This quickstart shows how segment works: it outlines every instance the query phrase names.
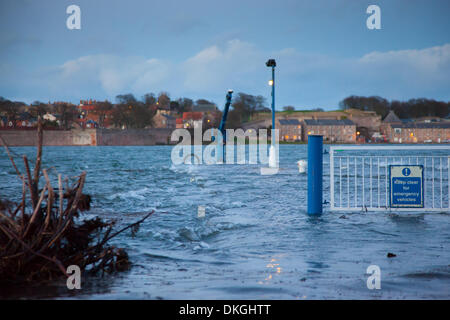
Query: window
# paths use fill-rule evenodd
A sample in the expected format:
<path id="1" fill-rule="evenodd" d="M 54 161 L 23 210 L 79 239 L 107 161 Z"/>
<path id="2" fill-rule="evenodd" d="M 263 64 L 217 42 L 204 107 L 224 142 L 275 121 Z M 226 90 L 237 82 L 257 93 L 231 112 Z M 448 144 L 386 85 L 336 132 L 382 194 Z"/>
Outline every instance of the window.
<path id="1" fill-rule="evenodd" d="M 401 128 L 394 128 L 394 132 L 398 134 L 402 133 L 401 132 Z"/>

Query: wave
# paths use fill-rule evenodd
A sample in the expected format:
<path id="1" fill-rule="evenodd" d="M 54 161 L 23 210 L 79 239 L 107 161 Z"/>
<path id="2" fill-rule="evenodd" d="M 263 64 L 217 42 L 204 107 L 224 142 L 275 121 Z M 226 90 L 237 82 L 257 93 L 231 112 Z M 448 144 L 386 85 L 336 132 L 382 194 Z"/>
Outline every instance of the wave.
<path id="1" fill-rule="evenodd" d="M 145 195 L 149 193 L 150 189 L 146 187 L 144 187 L 144 188 L 136 190 L 131 190 L 126 192 L 116 193 L 107 197 L 108 200 L 114 200 L 118 198 L 123 199 L 133 198 L 141 200 L 145 200 L 146 196 Z"/>

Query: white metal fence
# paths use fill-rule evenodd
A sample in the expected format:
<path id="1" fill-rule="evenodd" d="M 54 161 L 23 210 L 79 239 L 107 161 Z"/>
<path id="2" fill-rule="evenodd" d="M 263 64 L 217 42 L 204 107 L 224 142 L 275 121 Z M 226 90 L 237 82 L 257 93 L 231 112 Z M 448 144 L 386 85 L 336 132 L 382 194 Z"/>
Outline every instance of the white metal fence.
<path id="1" fill-rule="evenodd" d="M 432 211 L 446 212 L 450 211 L 450 145 L 428 146 L 330 146 L 330 206 L 332 211 L 421 211 L 425 212 Z M 389 165 L 423 165 L 423 208 L 390 208 L 390 192 Z"/>

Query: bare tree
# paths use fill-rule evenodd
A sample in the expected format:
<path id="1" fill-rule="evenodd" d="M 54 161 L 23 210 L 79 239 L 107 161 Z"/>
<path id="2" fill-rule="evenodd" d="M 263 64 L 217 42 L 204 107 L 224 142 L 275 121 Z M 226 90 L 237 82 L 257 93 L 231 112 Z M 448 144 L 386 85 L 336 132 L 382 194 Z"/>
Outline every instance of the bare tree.
<path id="1" fill-rule="evenodd" d="M 284 111 L 289 113 L 295 111 L 295 108 L 292 106 L 284 106 L 283 108 L 283 112 Z"/>
<path id="2" fill-rule="evenodd" d="M 145 107 L 151 107 L 155 105 L 157 101 L 156 97 L 154 93 L 148 93 L 144 95 L 142 99 L 144 104 L 147 106 Z"/>
<path id="3" fill-rule="evenodd" d="M 171 102 L 169 94 L 166 92 L 160 92 L 158 96 L 157 103 L 159 108 L 167 109 L 169 108 L 170 100 Z"/>
<path id="4" fill-rule="evenodd" d="M 39 115 L 41 118 L 49 111 L 49 107 L 48 104 L 38 101 L 34 101 L 31 105 L 31 113 L 34 117 L 38 117 Z"/>
<path id="5" fill-rule="evenodd" d="M 96 108 L 94 112 L 98 117 L 98 124 L 100 128 L 104 128 L 105 126 L 105 120 L 108 115 L 111 111 L 113 107 L 113 106 L 109 101 L 105 101 L 103 102 L 99 102 L 97 103 Z"/>
<path id="6" fill-rule="evenodd" d="M 59 102 L 59 103 L 54 104 L 56 111 L 60 116 L 60 121 L 61 121 L 60 125 L 65 129 L 67 130 L 71 128 L 72 124 L 77 117 L 78 113 L 76 106 L 70 103 L 63 102 Z"/>
<path id="7" fill-rule="evenodd" d="M 16 122 L 19 118 L 20 113 L 20 109 L 24 104 L 20 102 L 11 101 L 6 99 L 1 99 L 0 102 L 0 113 L 1 113 L 8 118 L 7 119 L 8 123 L 11 122 L 13 127 L 16 127 Z"/>

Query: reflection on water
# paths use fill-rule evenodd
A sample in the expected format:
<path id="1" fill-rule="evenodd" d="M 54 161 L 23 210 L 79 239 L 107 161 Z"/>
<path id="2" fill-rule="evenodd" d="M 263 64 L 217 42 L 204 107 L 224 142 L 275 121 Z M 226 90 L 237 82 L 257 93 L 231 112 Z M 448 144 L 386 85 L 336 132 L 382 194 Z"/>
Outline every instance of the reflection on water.
<path id="1" fill-rule="evenodd" d="M 94 198 L 92 210 L 87 216 L 97 215 L 118 220 L 118 226 L 137 220 L 149 210 L 155 209 L 157 213 L 143 223 L 136 237 L 126 232 L 114 240 L 114 244 L 126 248 L 133 263 L 132 270 L 113 277 L 83 279 L 81 291 L 71 292 L 65 288 L 65 279 L 57 283 L 26 288 L 1 289 L 0 297 L 14 297 L 108 299 L 212 299 L 252 299 L 395 298 L 449 298 L 450 258 L 450 231 L 448 214 L 391 215 L 387 213 L 326 212 L 320 217 L 309 217 L 306 213 L 307 176 L 299 173 L 296 162 L 306 158 L 306 145 L 280 145 L 280 174 L 262 177 L 259 165 L 172 165 L 170 161 L 171 147 L 44 147 L 44 162 L 46 167 L 54 166 L 56 171 L 73 176 L 84 170 L 88 171 L 86 189 Z M 4 153 L 0 153 L 0 197 L 17 197 L 21 187 Z M 381 290 L 368 290 L 366 286 L 366 268 L 373 263 L 381 267 Z M 19 154 L 34 155 L 34 148 L 13 148 Z M 326 178 L 324 182 L 324 198 L 328 200 L 329 184 Z M 324 175 L 328 174 L 328 155 L 324 155 Z M 198 206 L 205 207 L 205 217 L 198 218 Z M 398 256 L 391 259 L 386 257 L 387 252 L 394 252 Z"/>

